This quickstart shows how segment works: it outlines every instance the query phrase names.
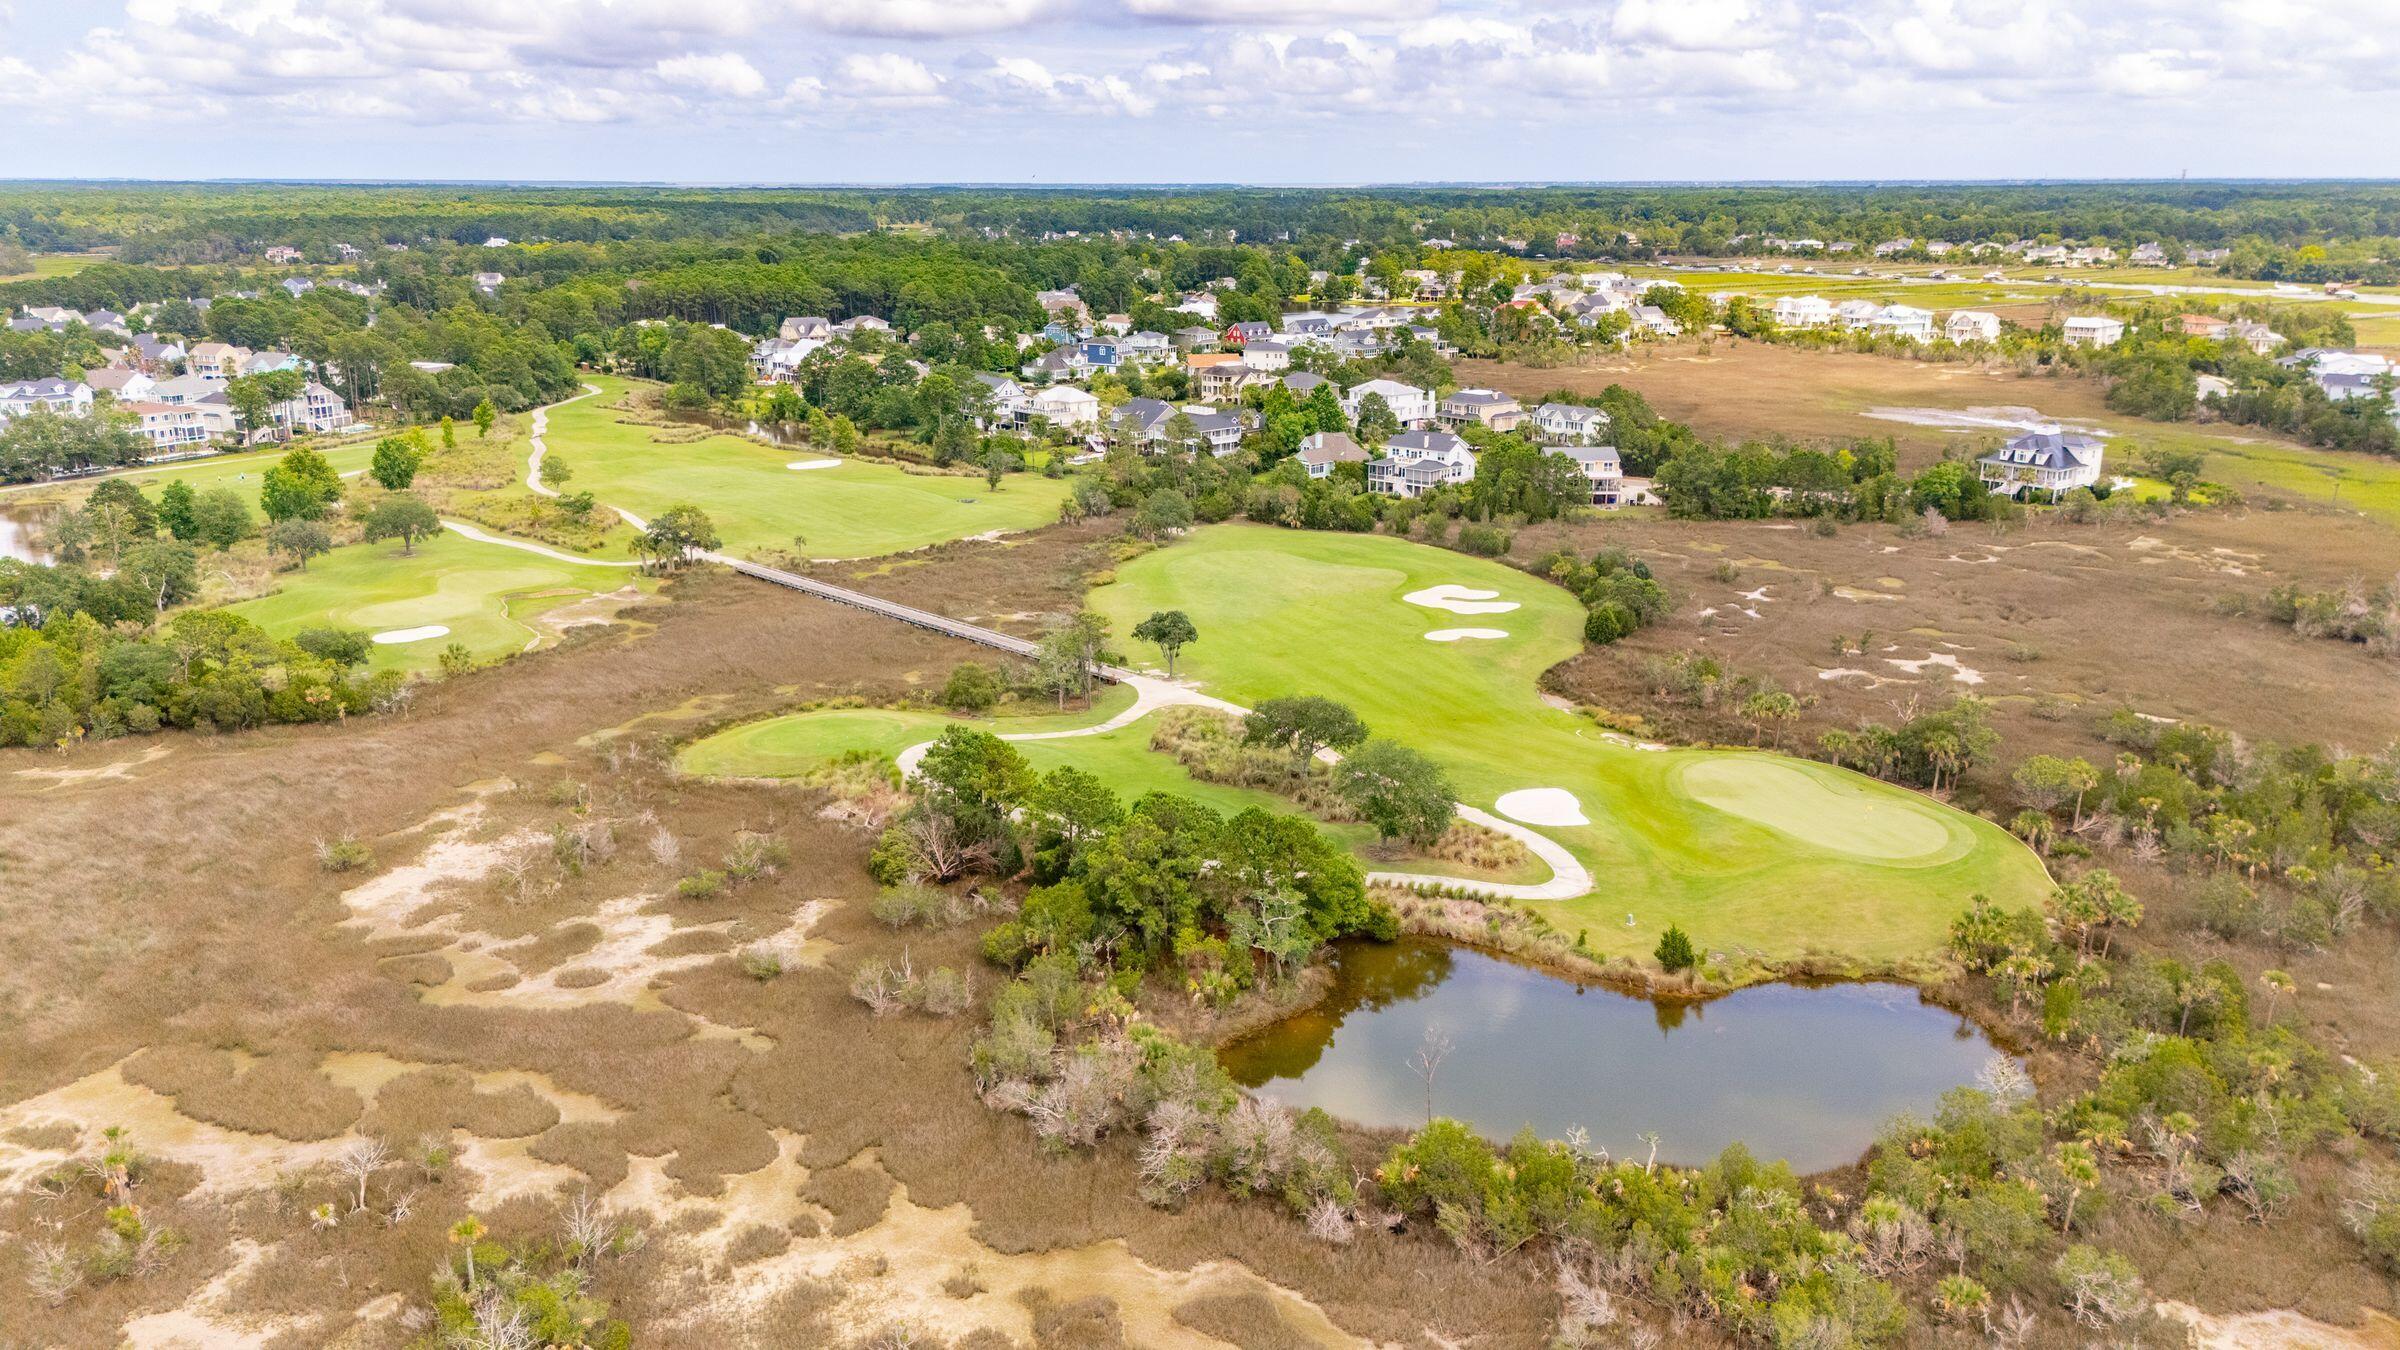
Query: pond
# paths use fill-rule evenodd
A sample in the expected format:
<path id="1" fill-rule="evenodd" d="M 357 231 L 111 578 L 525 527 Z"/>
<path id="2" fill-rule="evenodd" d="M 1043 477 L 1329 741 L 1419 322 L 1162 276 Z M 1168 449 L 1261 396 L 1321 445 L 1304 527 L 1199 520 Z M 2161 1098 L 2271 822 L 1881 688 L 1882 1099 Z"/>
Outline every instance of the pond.
<path id="1" fill-rule="evenodd" d="M 1540 1137 L 1557 1138 L 1578 1125 L 1616 1157 L 1647 1157 L 1646 1134 L 1657 1134 L 1661 1161 L 1703 1163 L 1737 1140 L 1763 1159 L 1784 1158 L 1803 1173 L 1840 1166 L 1861 1156 L 1886 1120 L 1905 1111 L 1931 1113 L 1943 1091 L 1972 1082 L 1999 1050 L 1972 1021 L 1925 1001 L 1911 987 L 1886 983 L 1756 986 L 1703 1004 L 1658 1002 L 1572 981 L 1446 943 L 1406 939 L 1393 943 L 1346 942 L 1335 947 L 1335 986 L 1318 1005 L 1226 1046 L 1219 1056 L 1233 1078 L 1266 1099 L 1376 1127 L 1417 1128 L 1431 1113 L 1461 1119 L 1499 1143 L 1529 1124 Z M 1449 1045 L 1428 1085 L 1416 1064 L 1429 1040 Z"/>
<path id="2" fill-rule="evenodd" d="M 37 564 L 49 562 L 49 555 L 38 546 L 38 538 L 58 509 L 52 506 L 24 506 L 0 505 L 0 558 L 12 558 Z"/>

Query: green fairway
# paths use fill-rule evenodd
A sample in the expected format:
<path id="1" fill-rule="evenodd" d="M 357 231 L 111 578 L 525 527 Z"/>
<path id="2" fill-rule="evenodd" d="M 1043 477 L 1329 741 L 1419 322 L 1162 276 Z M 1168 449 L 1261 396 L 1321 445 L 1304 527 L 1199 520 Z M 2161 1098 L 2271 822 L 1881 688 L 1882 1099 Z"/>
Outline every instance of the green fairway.
<path id="1" fill-rule="evenodd" d="M 1978 891 L 2010 906 L 2037 904 L 2049 884 L 2038 859 L 1998 827 L 1909 792 L 1829 766 L 1744 751 L 1642 749 L 1608 737 L 1581 717 L 1544 706 L 1535 693 L 1538 675 L 1580 648 L 1581 605 L 1561 590 L 1502 565 L 1390 538 L 1216 526 L 1126 564 L 1091 600 L 1122 635 L 1154 609 L 1182 608 L 1201 630 L 1181 664 L 1211 692 L 1248 706 L 1279 694 L 1320 693 L 1349 703 L 1377 730 L 1441 759 L 1467 803 L 1493 810 L 1503 792 L 1558 787 L 1575 795 L 1590 825 L 1542 828 L 1577 854 L 1600 881 L 1593 896 L 1538 907 L 1603 950 L 1645 954 L 1668 923 L 1681 923 L 1701 945 L 1785 957 L 1812 950 L 1899 961 L 1939 950 L 1950 921 Z M 1407 602 L 1403 596 L 1447 583 L 1495 593 L 1513 611 L 1461 614 Z M 1506 638 L 1434 643 L 1424 634 L 1457 626 L 1504 629 Z"/>
<path id="2" fill-rule="evenodd" d="M 832 458 L 807 447 L 778 448 L 735 435 L 714 434 L 684 441 L 676 431 L 623 421 L 615 406 L 629 388 L 623 379 L 592 377 L 603 393 L 553 410 L 545 443 L 572 471 L 571 489 L 591 492 L 600 502 L 650 519 L 673 505 L 689 503 L 708 514 L 732 554 L 795 547 L 812 558 L 876 557 L 993 531 L 1020 531 L 1053 523 L 1068 492 L 1068 483 L 1031 474 L 1010 474 L 996 491 L 980 476 L 912 473 L 892 463 L 857 458 L 841 460 L 836 467 L 793 469 L 786 465 Z"/>
<path id="3" fill-rule="evenodd" d="M 400 643 L 374 645 L 372 668 L 415 672 L 434 669 L 444 648 L 456 641 L 482 661 L 523 650 L 539 636 L 531 622 L 542 613 L 596 594 L 640 583 L 635 569 L 575 565 L 502 546 L 469 540 L 446 531 L 418 544 L 411 556 L 392 543 L 350 545 L 311 561 L 306 570 L 281 574 L 276 592 L 229 608 L 273 634 L 286 638 L 313 626 L 342 626 L 377 634 L 438 626 L 450 631 Z"/>
<path id="4" fill-rule="evenodd" d="M 121 478 L 133 483 L 154 500 L 168 482 L 184 482 L 196 492 L 230 486 L 256 508 L 264 473 L 286 454 L 290 447 L 280 445 L 265 449 L 143 466 L 115 473 L 61 481 L 32 483 L 0 488 L 0 493 L 48 501 L 79 500 L 98 482 L 106 478 Z M 340 474 L 353 475 L 369 466 L 373 449 L 372 438 L 337 446 L 312 442 Z"/>

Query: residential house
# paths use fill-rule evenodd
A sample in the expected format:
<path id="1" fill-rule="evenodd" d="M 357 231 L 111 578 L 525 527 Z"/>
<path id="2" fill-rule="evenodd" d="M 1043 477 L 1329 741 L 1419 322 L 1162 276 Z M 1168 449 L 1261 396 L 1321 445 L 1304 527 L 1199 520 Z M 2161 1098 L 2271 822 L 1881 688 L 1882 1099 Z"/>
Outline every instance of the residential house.
<path id="1" fill-rule="evenodd" d="M 170 367 L 182 363 L 186 356 L 186 347 L 180 342 L 145 333 L 133 335 L 131 345 L 138 361 L 144 368 L 154 374 L 164 372 Z"/>
<path id="2" fill-rule="evenodd" d="M 474 284 L 481 293 L 488 295 L 494 294 L 504 283 L 506 279 L 503 274 L 488 271 L 475 273 Z"/>
<path id="3" fill-rule="evenodd" d="M 978 427 L 987 430 L 1000 426 L 1020 425 L 1030 411 L 1029 394 L 1022 385 L 1006 376 L 988 372 L 975 372 L 973 378 L 986 392 L 986 412 L 978 420 Z"/>
<path id="4" fill-rule="evenodd" d="M 2235 387 L 2230 380 L 2219 375 L 2204 374 L 2195 374 L 2195 404 L 2204 404 L 2211 398 L 2230 399 Z"/>
<path id="5" fill-rule="evenodd" d="M 237 374 L 254 375 L 286 370 L 297 371 L 301 369 L 301 359 L 294 353 L 270 350 L 251 353 L 241 360 Z"/>
<path id="6" fill-rule="evenodd" d="M 276 425 L 291 432 L 328 432 L 340 430 L 354 422 L 353 415 L 334 392 L 314 380 L 305 383 L 300 395 L 272 409 L 271 415 Z"/>
<path id="7" fill-rule="evenodd" d="M 1994 342 L 1999 338 L 2001 324 L 1997 316 L 1988 312 L 1974 311 L 1954 311 L 1945 322 L 1944 333 L 1950 342 L 1961 344 Z"/>
<path id="8" fill-rule="evenodd" d="M 1545 445 L 1544 454 L 1561 456 L 1574 461 L 1585 476 L 1590 486 L 1589 506 L 1612 508 L 1624 504 L 1624 477 L 1620 454 L 1613 446 Z"/>
<path id="9" fill-rule="evenodd" d="M 1451 433 L 1438 431 L 1417 431 L 1394 436 L 1386 445 L 1384 456 L 1367 465 L 1369 491 L 1408 498 L 1418 497 L 1439 487 L 1472 481 L 1477 457 L 1463 439 Z"/>
<path id="10" fill-rule="evenodd" d="M 0 383 L 0 419 L 20 417 L 40 407 L 63 415 L 81 417 L 90 414 L 95 395 L 91 386 L 80 381 L 69 381 L 59 377 L 47 377 L 40 379 Z"/>
<path id="11" fill-rule="evenodd" d="M 169 457 L 205 447 L 213 435 L 209 421 L 200 407 L 193 405 L 172 405 L 160 402 L 135 400 L 120 404 L 121 409 L 136 419 L 136 430 L 152 446 L 152 459 Z"/>
<path id="12" fill-rule="evenodd" d="M 750 356 L 755 378 L 761 383 L 793 383 L 799 379 L 802 365 L 809 355 L 827 345 L 824 339 L 791 339 L 777 337 L 765 339 L 754 345 Z"/>
<path id="13" fill-rule="evenodd" d="M 2226 335 L 2227 340 L 2237 341 L 2247 346 L 2257 355 L 2265 355 L 2286 342 L 2286 338 L 2259 322 L 2245 320 L 2232 323 Z"/>
<path id="14" fill-rule="evenodd" d="M 1680 324 L 1667 315 L 1661 307 L 1649 304 L 1641 304 L 1634 307 L 1632 312 L 1637 326 L 1656 335 L 1670 337 L 1678 335 L 1682 331 Z"/>
<path id="15" fill-rule="evenodd" d="M 2231 321 L 2214 316 L 2195 314 L 2179 315 L 2175 322 L 2183 335 L 2214 340 L 2223 338 L 2232 325 Z"/>
<path id="16" fill-rule="evenodd" d="M 300 249 L 286 245 L 268 246 L 263 252 L 263 259 L 270 264 L 279 265 L 291 265 L 301 263 L 304 259 L 304 255 Z"/>
<path id="17" fill-rule="evenodd" d="M 2155 242 L 2147 242 L 2137 246 L 2131 253 L 2129 260 L 2132 265 L 2162 267 L 2168 265 L 2168 259 L 2162 244 Z"/>
<path id="18" fill-rule="evenodd" d="M 1261 321 L 1245 321 L 1231 324 L 1222 331 L 1221 340 L 1230 346 L 1243 346 L 1250 342 L 1271 340 L 1274 334 L 1274 325 Z"/>
<path id="19" fill-rule="evenodd" d="M 302 277 L 287 277 L 277 284 L 295 299 L 315 289 L 317 284 L 313 279 Z"/>
<path id="20" fill-rule="evenodd" d="M 110 334 L 123 338 L 130 338 L 132 333 L 125 316 L 117 312 L 105 309 L 96 309 L 81 315 L 81 321 L 96 333 Z"/>
<path id="21" fill-rule="evenodd" d="M 1145 450 L 1157 450 L 1173 440 L 1173 427 L 1178 416 L 1189 419 L 1192 436 L 1213 455 L 1223 457 L 1239 451 L 1243 436 L 1257 425 L 1255 415 L 1239 411 L 1224 411 L 1202 404 L 1173 405 L 1157 399 L 1142 398 L 1126 401 L 1113 415 L 1117 429 Z"/>
<path id="22" fill-rule="evenodd" d="M 2186 255 L 2187 261 L 2195 265 L 2216 265 L 2224 263 L 2230 257 L 2230 248 L 2208 248 L 2188 251 Z"/>
<path id="23" fill-rule="evenodd" d="M 1591 444 L 1606 434 L 1610 423 L 1608 415 L 1602 409 L 1572 404 L 1551 402 L 1537 406 L 1532 415 L 1532 422 L 1545 439 L 1562 443 Z"/>
<path id="24" fill-rule="evenodd" d="M 240 365 L 250 354 L 246 349 L 219 342 L 202 342 L 190 347 L 186 361 L 187 373 L 204 379 L 215 380 L 228 380 L 241 373 Z"/>
<path id="25" fill-rule="evenodd" d="M 1295 399 L 1305 401 L 1318 388 L 1331 383 L 1324 377 L 1305 370 L 1284 375 L 1279 382 Z"/>
<path id="26" fill-rule="evenodd" d="M 1272 372 L 1288 369 L 1291 363 L 1289 346 L 1281 342 L 1270 340 L 1247 341 L 1242 348 L 1242 363 L 1257 371 Z"/>
<path id="27" fill-rule="evenodd" d="M 1859 330 L 1868 328 L 1882 312 L 1883 306 L 1871 301 L 1861 300 L 1849 300 L 1837 305 L 1834 311 L 1836 319 L 1843 328 Z"/>
<path id="28" fill-rule="evenodd" d="M 1189 294 L 1179 303 L 1171 308 L 1173 312 L 1188 313 L 1212 322 L 1216 319 L 1218 311 L 1217 298 L 1211 293 L 1203 291 Z M 1212 340 L 1215 332 L 1212 328 Z"/>
<path id="29" fill-rule="evenodd" d="M 1779 327 L 1808 329 L 1829 326 L 1835 320 L 1832 303 L 1819 296 L 1783 296 L 1776 301 L 1773 310 L 1773 320 Z"/>
<path id="30" fill-rule="evenodd" d="M 1020 373 L 1025 379 L 1049 382 L 1067 382 L 1082 378 L 1089 371 L 1083 360 L 1083 349 L 1079 344 L 1054 348 L 1020 367 Z"/>
<path id="31" fill-rule="evenodd" d="M 1194 325 L 1177 329 L 1171 336 L 1174 347 L 1180 350 L 1193 351 L 1215 346 L 1221 340 L 1218 331 L 1212 328 Z"/>
<path id="32" fill-rule="evenodd" d="M 1229 401 L 1237 399 L 1243 389 L 1265 377 L 1237 359 L 1197 366 L 1186 366 L 1193 396 L 1207 402 Z"/>
<path id="33" fill-rule="evenodd" d="M 158 382 L 142 371 L 127 367 L 110 367 L 86 371 L 85 382 L 97 392 L 112 395 L 121 405 L 149 399 Z"/>
<path id="34" fill-rule="evenodd" d="M 1127 333 L 1117 341 L 1121 360 L 1137 364 L 1163 364 L 1173 359 L 1173 345 L 1167 335 L 1151 330 L 1141 330 Z"/>
<path id="35" fill-rule="evenodd" d="M 1089 338 L 1077 344 L 1078 357 L 1086 374 L 1114 374 L 1123 362 L 1119 345 L 1113 338 Z"/>
<path id="36" fill-rule="evenodd" d="M 2022 250 L 2022 257 L 2027 264 L 2064 263 L 2068 257 L 2068 251 L 2063 245 L 2049 245 L 2045 246 L 2029 246 Z"/>
<path id="37" fill-rule="evenodd" d="M 1366 396 L 1371 394 L 1381 397 L 1400 427 L 1406 431 L 1428 427 L 1435 419 L 1437 411 L 1435 399 L 1431 391 L 1394 380 L 1378 378 L 1355 385 L 1342 395 L 1343 410 L 1353 424 L 1358 423 Z"/>
<path id="38" fill-rule="evenodd" d="M 1513 430 L 1524 417 L 1523 410 L 1514 398 L 1493 389 L 1458 389 L 1442 399 L 1438 406 L 1437 419 L 1446 426 L 1454 427 L 1472 423 L 1502 432 Z"/>
<path id="39" fill-rule="evenodd" d="M 222 397 L 222 381 L 198 374 L 185 374 L 157 381 L 148 392 L 148 400 L 175 405 L 199 402 L 212 397 Z"/>
<path id="40" fill-rule="evenodd" d="M 428 375 L 437 375 L 455 368 L 455 363 L 427 360 L 412 360 L 407 363 L 410 368 Z"/>
<path id="41" fill-rule="evenodd" d="M 2114 249 L 2106 246 L 2086 246 L 2071 251 L 2065 261 L 2072 266 L 2101 266 L 2115 261 L 2118 255 Z"/>
<path id="42" fill-rule="evenodd" d="M 2091 487 L 2098 482 L 2103 456 L 2103 442 L 2089 434 L 2065 432 L 2054 426 L 2013 437 L 2002 448 L 1978 459 L 1979 476 L 1996 494 L 2013 496 L 2036 491 L 2046 493 L 2054 500 L 2077 487 Z"/>
<path id="43" fill-rule="evenodd" d="M 1329 478 L 1335 465 L 1341 463 L 1366 463 L 1370 457 L 1347 433 L 1319 431 L 1305 437 L 1300 443 L 1297 458 L 1309 478 L 1318 479 Z"/>
<path id="44" fill-rule="evenodd" d="M 505 237 L 497 236 L 491 236 L 484 242 L 483 247 L 490 248 L 500 248 L 509 246 L 510 240 Z"/>
<path id="45" fill-rule="evenodd" d="M 1886 307 L 1870 321 L 1869 327 L 1877 336 L 1886 336 L 1914 342 L 1930 341 L 1934 337 L 1933 314 L 1929 311 L 1901 304 L 1893 304 Z"/>
<path id="46" fill-rule="evenodd" d="M 2064 326 L 2064 339 L 2069 345 L 2096 347 L 2112 346 L 2122 338 L 2125 327 L 2122 321 L 2102 316 L 2078 316 L 2066 319 Z"/>
<path id="47" fill-rule="evenodd" d="M 820 316 L 785 317 L 779 326 L 778 336 L 787 340 L 803 340 L 830 341 L 834 336 L 832 321 Z"/>
<path id="48" fill-rule="evenodd" d="M 848 338 L 869 332 L 889 335 L 894 331 L 893 325 L 881 318 L 873 315 L 856 315 L 832 325 L 833 335 L 840 338 Z"/>
<path id="49" fill-rule="evenodd" d="M 1100 404 L 1098 398 L 1086 390 L 1071 384 L 1055 384 L 1035 391 L 1026 397 L 1027 416 L 1045 418 L 1054 426 L 1073 429 L 1093 427 L 1098 424 Z"/>

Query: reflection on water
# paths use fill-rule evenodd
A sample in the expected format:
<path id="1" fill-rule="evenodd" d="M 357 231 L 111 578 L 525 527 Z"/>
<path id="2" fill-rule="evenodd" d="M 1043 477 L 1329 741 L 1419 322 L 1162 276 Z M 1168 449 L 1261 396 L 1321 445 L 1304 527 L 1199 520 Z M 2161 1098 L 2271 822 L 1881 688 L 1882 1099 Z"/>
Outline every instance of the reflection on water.
<path id="1" fill-rule="evenodd" d="M 49 562 L 49 555 L 38 546 L 39 539 L 58 509 L 53 506 L 16 506 L 0 504 L 0 557 L 35 563 Z"/>
<path id="2" fill-rule="evenodd" d="M 1297 1108 L 1318 1107 L 1361 1124 L 1408 1128 L 1423 1124 L 1428 1109 L 1466 1121 L 1501 1141 L 1528 1125 L 1547 1138 L 1582 1125 L 1595 1143 L 1619 1155 L 1646 1154 L 1645 1133 L 1659 1135 L 1661 1159 L 1701 1163 L 1738 1139 L 1764 1158 L 1786 1158 L 1803 1171 L 1841 1165 L 1863 1153 L 1884 1121 L 1905 1110 L 1930 1111 L 1943 1091 L 1971 1082 L 1997 1050 L 1975 1024 L 1893 983 L 1755 987 L 1703 1004 L 1656 1002 L 1570 981 L 1448 944 L 1406 939 L 1392 944 L 1346 943 L 1335 950 L 1336 985 L 1320 1004 L 1226 1047 L 1220 1058 L 1234 1078 L 1263 1096 Z M 1449 1044 L 1429 1091 L 1415 1062 L 1430 1035 Z"/>

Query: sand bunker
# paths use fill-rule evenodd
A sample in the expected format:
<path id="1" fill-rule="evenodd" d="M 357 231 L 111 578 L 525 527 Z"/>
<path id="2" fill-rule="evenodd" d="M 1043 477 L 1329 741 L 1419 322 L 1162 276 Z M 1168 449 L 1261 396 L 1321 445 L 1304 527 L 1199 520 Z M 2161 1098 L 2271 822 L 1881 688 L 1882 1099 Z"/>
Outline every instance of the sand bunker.
<path id="1" fill-rule="evenodd" d="M 417 627 L 385 631 L 374 635 L 372 641 L 377 644 L 386 645 L 405 644 L 449 635 L 451 629 L 442 625 L 426 625 Z"/>
<path id="2" fill-rule="evenodd" d="M 1518 603 L 1497 600 L 1498 591 L 1473 588 L 1453 583 L 1447 583 L 1409 593 L 1402 598 L 1408 603 L 1463 614 L 1484 614 L 1509 612 L 1520 607 Z"/>
<path id="3" fill-rule="evenodd" d="M 800 471 L 819 470 L 838 468 L 842 463 L 840 459 L 826 458 L 791 461 L 786 466 L 788 470 Z"/>
<path id="4" fill-rule="evenodd" d="M 1507 630 L 1471 627 L 1435 630 L 1424 634 L 1426 640 L 1445 643 L 1466 640 L 1485 640 L 1500 639 L 1509 636 Z"/>
<path id="5" fill-rule="evenodd" d="M 1533 788 L 1513 791 L 1500 796 L 1494 806 L 1505 816 L 1529 825 L 1561 827 L 1590 824 L 1573 792 L 1558 788 Z"/>

